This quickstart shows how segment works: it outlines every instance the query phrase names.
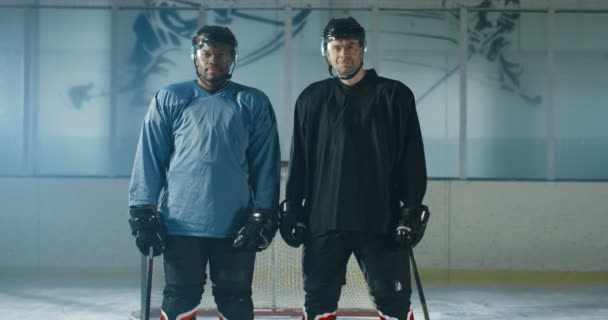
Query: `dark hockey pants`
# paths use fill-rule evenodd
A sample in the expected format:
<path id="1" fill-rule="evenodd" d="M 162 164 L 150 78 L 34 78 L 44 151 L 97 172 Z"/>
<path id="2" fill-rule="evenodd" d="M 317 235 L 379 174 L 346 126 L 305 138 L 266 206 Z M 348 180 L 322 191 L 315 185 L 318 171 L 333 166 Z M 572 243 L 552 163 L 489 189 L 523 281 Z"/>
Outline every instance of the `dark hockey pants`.
<path id="1" fill-rule="evenodd" d="M 335 318 L 342 287 L 346 282 L 345 278 L 349 257 L 354 254 L 368 285 L 369 290 L 381 318 L 390 319 L 408 320 L 410 312 L 410 304 L 411 288 L 409 264 L 409 252 L 396 246 L 390 235 L 381 235 L 346 232 L 331 232 L 323 234 L 309 234 L 305 242 L 302 261 L 303 265 L 305 297 L 304 320 L 310 320 L 330 318 Z"/>
<path id="2" fill-rule="evenodd" d="M 163 292 L 162 315 L 163 320 L 186 320 L 195 319 L 196 313 L 199 307 L 207 277 L 206 270 L 207 262 L 209 266 L 209 274 L 213 285 L 212 291 L 218 310 L 225 320 L 253 320 L 252 282 L 255 257 L 255 253 L 232 248 L 232 239 L 219 239 L 195 237 L 169 236 L 166 249 L 163 254 L 166 285 Z"/>

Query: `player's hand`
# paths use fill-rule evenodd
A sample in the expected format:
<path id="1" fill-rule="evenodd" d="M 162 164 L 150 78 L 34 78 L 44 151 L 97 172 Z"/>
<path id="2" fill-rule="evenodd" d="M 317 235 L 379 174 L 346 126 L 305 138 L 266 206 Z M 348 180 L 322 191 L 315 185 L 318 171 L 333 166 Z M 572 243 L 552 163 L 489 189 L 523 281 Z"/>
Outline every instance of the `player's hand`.
<path id="1" fill-rule="evenodd" d="M 420 242 L 424 235 L 428 221 L 430 216 L 430 212 L 427 206 L 421 204 L 419 207 L 413 208 L 409 208 L 404 206 L 400 208 L 398 224 L 394 234 L 395 239 L 398 244 L 403 247 L 409 246 L 414 247 Z"/>
<path id="2" fill-rule="evenodd" d="M 278 216 L 275 210 L 261 209 L 250 214 L 246 223 L 238 232 L 233 242 L 233 247 L 257 252 L 262 251 L 269 247 L 275 235 L 278 228 Z"/>
<path id="3" fill-rule="evenodd" d="M 290 246 L 296 248 L 300 246 L 304 241 L 306 230 L 307 229 L 306 225 L 303 221 L 303 213 L 304 209 L 300 203 L 286 200 L 280 204 L 280 214 L 281 218 L 280 223 L 280 234 L 284 241 Z"/>
<path id="4" fill-rule="evenodd" d="M 153 207 L 149 206 L 148 207 L 138 208 L 130 208 L 129 211 L 130 217 L 129 222 L 132 233 L 136 240 L 136 246 L 143 255 L 147 256 L 149 255 L 150 247 L 153 247 L 153 255 L 158 256 L 164 251 L 165 245 L 164 235 L 160 215 Z"/>

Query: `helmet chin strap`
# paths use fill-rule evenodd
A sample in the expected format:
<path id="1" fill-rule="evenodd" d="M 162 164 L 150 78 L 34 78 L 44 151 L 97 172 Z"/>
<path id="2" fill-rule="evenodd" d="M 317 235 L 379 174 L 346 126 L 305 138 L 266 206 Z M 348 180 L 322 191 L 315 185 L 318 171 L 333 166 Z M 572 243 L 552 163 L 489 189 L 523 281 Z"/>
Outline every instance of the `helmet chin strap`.
<path id="1" fill-rule="evenodd" d="M 359 72 L 363 65 L 363 61 L 359 66 L 353 73 L 346 77 L 340 77 L 337 71 L 335 76 L 332 72 L 332 68 L 331 64 L 328 64 L 328 71 L 330 75 L 331 76 L 337 78 L 341 80 L 349 80 L 351 79 Z"/>
<path id="2" fill-rule="evenodd" d="M 363 57 L 363 53 L 362 51 L 360 58 L 361 56 L 361 63 L 357 69 L 351 74 L 348 76 L 344 77 L 340 77 L 340 76 L 336 71 L 336 75 L 335 76 L 332 72 L 332 66 L 330 62 L 328 57 L 326 55 L 326 61 L 328 65 L 328 71 L 331 77 L 333 77 L 337 78 L 341 80 L 349 80 L 353 78 L 361 69 L 363 65 L 364 62 Z"/>
<path id="3" fill-rule="evenodd" d="M 196 60 L 193 60 L 193 62 L 195 69 L 197 77 L 197 79 L 201 80 L 202 82 L 207 83 L 201 76 L 199 72 L 198 67 L 196 63 Z M 234 71 L 235 65 L 235 63 L 233 63 L 231 68 L 231 72 L 227 75 L 224 82 L 225 82 L 231 79 Z"/>

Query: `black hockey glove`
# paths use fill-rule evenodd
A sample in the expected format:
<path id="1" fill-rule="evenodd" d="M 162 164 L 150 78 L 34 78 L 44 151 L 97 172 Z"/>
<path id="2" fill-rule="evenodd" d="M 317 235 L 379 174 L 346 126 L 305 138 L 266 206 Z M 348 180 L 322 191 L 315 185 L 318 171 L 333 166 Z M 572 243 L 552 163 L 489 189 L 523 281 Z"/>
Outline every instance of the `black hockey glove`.
<path id="1" fill-rule="evenodd" d="M 272 240 L 276 234 L 278 227 L 278 216 L 275 211 L 267 209 L 260 209 L 250 214 L 246 223 L 237 233 L 237 235 L 233 243 L 233 248 L 241 248 L 246 250 L 259 252 L 264 250 L 270 246 Z"/>
<path id="2" fill-rule="evenodd" d="M 430 212 L 427 206 L 421 205 L 420 207 L 414 208 L 401 207 L 399 215 L 398 225 L 395 231 L 395 239 L 398 244 L 403 247 L 411 245 L 412 248 L 418 244 L 424 235 L 427 224 L 430 216 Z"/>
<path id="3" fill-rule="evenodd" d="M 304 210 L 303 206 L 299 203 L 292 201 L 285 200 L 280 205 L 281 222 L 280 223 L 280 233 L 284 241 L 290 246 L 296 248 L 300 246 L 304 241 L 305 233 L 307 228 L 305 223 L 303 221 Z"/>
<path id="4" fill-rule="evenodd" d="M 153 247 L 153 255 L 158 256 L 164 251 L 165 245 L 163 229 L 159 214 L 153 207 L 145 207 L 143 208 L 130 208 L 129 211 L 130 216 L 129 223 L 131 228 L 132 234 L 136 239 L 136 245 L 141 253 L 145 256 L 149 256 L 150 247 Z"/>

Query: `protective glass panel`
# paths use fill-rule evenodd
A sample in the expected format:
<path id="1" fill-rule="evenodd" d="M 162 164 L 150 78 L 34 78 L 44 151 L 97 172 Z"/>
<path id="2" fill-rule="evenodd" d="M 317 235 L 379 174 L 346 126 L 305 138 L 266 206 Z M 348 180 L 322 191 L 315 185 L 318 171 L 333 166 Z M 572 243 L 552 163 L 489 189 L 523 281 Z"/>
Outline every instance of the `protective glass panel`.
<path id="1" fill-rule="evenodd" d="M 605 33 L 608 28 L 608 13 L 580 13 L 557 13 L 555 18 L 556 50 L 556 60 L 555 99 L 556 175 L 557 179 L 588 179 L 592 180 L 608 178 L 608 131 L 606 123 L 608 116 L 608 44 Z"/>
<path id="2" fill-rule="evenodd" d="M 458 175 L 459 95 L 459 24 L 458 11 L 392 11 L 380 11 L 380 62 L 378 69 L 380 75 L 398 80 L 407 85 L 414 93 L 424 141 L 428 175 L 432 177 L 454 177 Z"/>
<path id="3" fill-rule="evenodd" d="M 38 52 L 33 55 L 37 58 L 38 78 L 35 94 L 38 107 L 37 130 L 36 170 L 39 175 L 107 175 L 109 171 L 109 119 L 110 101 L 109 96 L 111 60 L 111 12 L 107 9 L 39 9 L 38 38 Z"/>
<path id="4" fill-rule="evenodd" d="M 468 36 L 469 52 L 467 71 L 467 136 L 468 150 L 466 168 L 468 178 L 514 179 L 544 179 L 546 175 L 547 150 L 546 93 L 547 74 L 546 13 L 495 11 L 470 11 L 468 20 L 469 28 Z"/>
<path id="5" fill-rule="evenodd" d="M 7 9 L 0 10 L 0 58 L 0 96 L 3 100 L 0 104 L 0 150 L 2 150 L 0 158 L 0 174 L 19 174 L 24 173 L 25 158 L 24 117 L 25 108 L 24 103 L 24 77 L 25 41 L 26 37 L 24 27 L 25 14 L 23 9 Z"/>

